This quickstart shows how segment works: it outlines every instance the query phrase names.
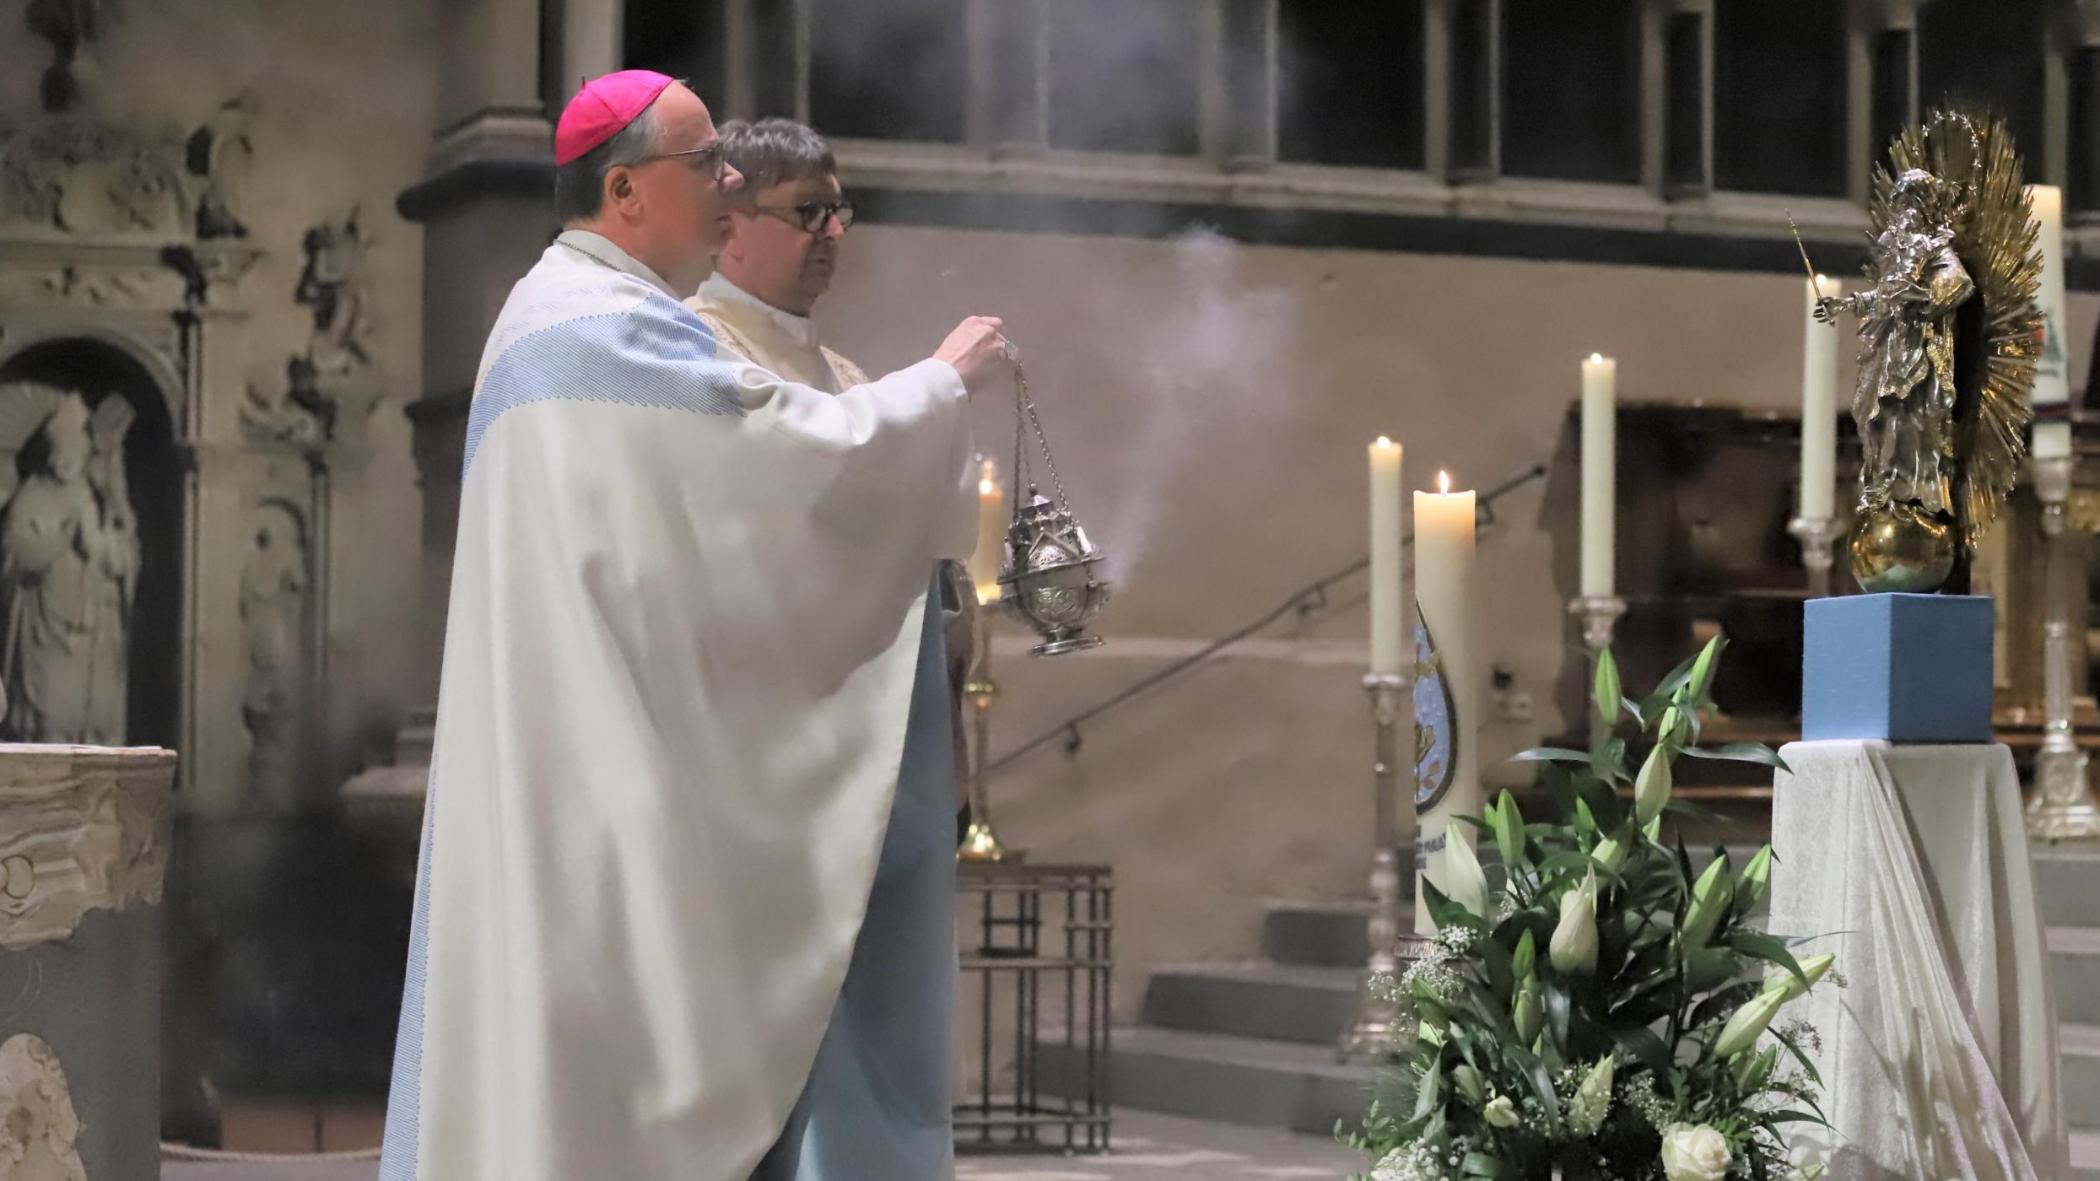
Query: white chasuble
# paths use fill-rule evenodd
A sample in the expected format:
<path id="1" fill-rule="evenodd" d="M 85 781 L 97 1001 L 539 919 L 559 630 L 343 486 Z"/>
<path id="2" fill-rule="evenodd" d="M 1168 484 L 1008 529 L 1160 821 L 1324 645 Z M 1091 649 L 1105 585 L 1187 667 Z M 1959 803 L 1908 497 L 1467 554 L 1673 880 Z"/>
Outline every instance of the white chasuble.
<path id="1" fill-rule="evenodd" d="M 976 509 L 963 387 L 951 366 L 930 360 L 836 396 L 779 379 L 729 354 L 657 278 L 600 237 L 570 232 L 512 290 L 485 351 L 471 409 L 443 672 L 406 989 L 380 1177 L 389 1181 L 744 1181 L 787 1122 L 828 1024 L 866 908 L 902 759 L 933 561 L 969 552 Z"/>

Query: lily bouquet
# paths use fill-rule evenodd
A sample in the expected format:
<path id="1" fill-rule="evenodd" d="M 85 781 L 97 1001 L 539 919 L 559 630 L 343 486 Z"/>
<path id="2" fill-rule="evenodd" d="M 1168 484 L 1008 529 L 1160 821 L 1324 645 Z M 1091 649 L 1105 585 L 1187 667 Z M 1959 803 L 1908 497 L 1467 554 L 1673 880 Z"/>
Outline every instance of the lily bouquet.
<path id="1" fill-rule="evenodd" d="M 1340 1137 L 1373 1156 L 1372 1181 L 1563 1178 L 1569 1181 L 1786 1181 L 1818 1175 L 1788 1161 L 1788 1125 L 1823 1122 L 1817 1103 L 1820 1081 L 1808 1055 L 1817 1034 L 1804 1023 L 1774 1024 L 1782 1009 L 1831 974 L 1832 956 L 1796 959 L 1789 940 L 1759 930 L 1754 917 L 1767 892 L 1773 859 L 1769 845 L 1738 868 L 1723 848 L 1699 871 L 1683 846 L 1659 839 L 1664 813 L 1694 810 L 1672 797 L 1672 765 L 1680 758 L 1732 759 L 1783 767 L 1775 753 L 1757 744 L 1699 745 L 1724 640 L 1718 637 L 1639 702 L 1624 696 L 1609 651 L 1598 659 L 1593 696 L 1607 735 L 1591 751 L 1530 750 L 1562 817 L 1551 822 L 1527 821 L 1508 791 L 1473 824 L 1499 852 L 1500 868 L 1491 878 L 1458 830 L 1446 840 L 1441 888 L 1422 883 L 1439 934 L 1400 977 L 1379 982 L 1413 1019 L 1360 1127 Z"/>

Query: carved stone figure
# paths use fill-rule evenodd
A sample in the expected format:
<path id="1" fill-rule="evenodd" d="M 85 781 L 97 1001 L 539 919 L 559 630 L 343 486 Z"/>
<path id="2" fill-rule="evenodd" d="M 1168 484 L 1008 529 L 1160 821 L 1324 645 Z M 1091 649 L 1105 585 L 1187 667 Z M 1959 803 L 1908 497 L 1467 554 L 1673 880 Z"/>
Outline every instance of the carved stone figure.
<path id="1" fill-rule="evenodd" d="M 326 221 L 307 229 L 302 241 L 306 259 L 295 293 L 295 301 L 312 310 L 313 322 L 308 355 L 319 384 L 346 375 L 371 362 L 366 343 L 369 333 L 365 263 L 371 242 L 360 225 L 360 209 L 355 206 L 342 222 Z"/>
<path id="2" fill-rule="evenodd" d="M 249 792 L 252 800 L 271 803 L 291 803 L 298 785 L 306 662 L 302 640 L 307 586 L 307 551 L 299 520 L 287 506 L 271 504 L 264 506 L 241 577 L 239 609 L 249 651 L 249 670 L 242 698 L 242 719 L 250 733 Z"/>
<path id="3" fill-rule="evenodd" d="M 135 413 L 122 397 L 106 397 L 91 415 L 82 397 L 35 384 L 0 389 L 0 454 L 16 461 L 24 476 L 0 511 L 0 601 L 4 601 L 4 644 L 0 644 L 0 672 L 12 690 L 5 727 L 8 736 L 21 741 L 120 745 L 125 741 L 129 625 L 140 560 L 136 522 L 124 476 L 122 445 Z"/>
<path id="4" fill-rule="evenodd" d="M 16 1181 L 88 1181 L 77 1143 L 82 1126 L 59 1057 L 48 1043 L 33 1034 L 17 1033 L 0 1044 L 0 1175 Z"/>
<path id="5" fill-rule="evenodd" d="M 227 101 L 190 136 L 187 145 L 187 169 L 198 181 L 200 190 L 195 209 L 197 238 L 245 238 L 250 231 L 238 215 L 242 187 L 255 159 L 251 128 L 260 103 L 253 91 L 245 89 Z"/>

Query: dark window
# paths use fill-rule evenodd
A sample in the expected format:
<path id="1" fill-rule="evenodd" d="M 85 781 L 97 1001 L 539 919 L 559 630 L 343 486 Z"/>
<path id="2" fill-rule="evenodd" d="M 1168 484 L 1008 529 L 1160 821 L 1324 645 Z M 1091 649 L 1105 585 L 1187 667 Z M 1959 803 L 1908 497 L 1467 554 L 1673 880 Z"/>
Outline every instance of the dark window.
<path id="1" fill-rule="evenodd" d="M 1706 62 L 1703 15 L 1695 13 L 1673 13 L 1667 22 L 1664 64 L 1667 90 L 1664 108 L 1665 130 L 1664 184 L 1671 193 L 1701 192 L 1708 187 L 1706 160 Z"/>
<path id="2" fill-rule="evenodd" d="M 1494 56 L 1495 0 L 1455 0 L 1450 12 L 1449 115 L 1450 131 L 1449 166 L 1453 179 L 1488 178 L 1495 172 L 1494 114 L 1498 96 L 1496 63 Z"/>
<path id="3" fill-rule="evenodd" d="M 651 69 L 687 80 L 694 91 L 722 118 L 724 96 L 724 49 L 725 33 L 721 0 L 680 0 L 674 4 L 658 0 L 628 0 L 625 6 L 623 56 L 625 68 Z"/>
<path id="4" fill-rule="evenodd" d="M 2079 211 L 2100 210 L 2100 49 L 2085 48 L 2078 51 L 2071 70 L 2071 96 L 2069 149 L 2070 167 L 2068 208 Z"/>
<path id="5" fill-rule="evenodd" d="M 1199 0 L 1058 0 L 1048 6 L 1050 65 L 1049 137 L 1054 147 L 1192 156 L 1199 151 Z"/>
<path id="6" fill-rule="evenodd" d="M 2042 157 L 2042 57 L 2045 50 L 2047 0 L 1936 0 L 1920 8 L 1918 31 L 1922 102 L 1927 111 L 1948 103 L 1984 105 L 2008 120 L 2016 143 L 2032 175 Z"/>
<path id="7" fill-rule="evenodd" d="M 811 120 L 826 135 L 924 141 L 960 142 L 964 135 L 965 48 L 963 0 L 884 0 L 878 5 L 862 0 L 811 0 Z"/>
<path id="8" fill-rule="evenodd" d="M 759 117 L 777 116 L 793 118 L 799 115 L 795 16 L 796 0 L 751 0 L 753 60 L 749 63 L 755 113 Z"/>
<path id="9" fill-rule="evenodd" d="M 563 11 L 565 6 L 562 0 L 541 0 L 539 25 L 538 86 L 543 108 L 550 119 L 558 119 L 570 95 L 580 88 L 581 80 L 564 78 L 564 34 Z"/>
<path id="10" fill-rule="evenodd" d="M 1841 196 L 1844 190 L 1844 6 L 1827 0 L 1720 0 L 1715 9 L 1715 173 L 1720 189 Z"/>
<path id="11" fill-rule="evenodd" d="M 1638 181 L 1638 0 L 1504 0 L 1504 71 L 1503 170 L 1511 175 L 1629 183 Z"/>
<path id="12" fill-rule="evenodd" d="M 1372 4 L 1337 3 L 1333 0 L 1282 0 L 1279 11 L 1279 108 L 1278 153 L 1281 159 L 1328 164 L 1416 168 L 1422 163 L 1422 16 L 1419 0 Z"/>
<path id="13" fill-rule="evenodd" d="M 1885 159 L 1888 145 L 1914 117 L 1916 32 L 1909 30 L 1889 30 L 1877 35 L 1874 45 L 1873 95 L 1870 149 L 1875 163 Z"/>

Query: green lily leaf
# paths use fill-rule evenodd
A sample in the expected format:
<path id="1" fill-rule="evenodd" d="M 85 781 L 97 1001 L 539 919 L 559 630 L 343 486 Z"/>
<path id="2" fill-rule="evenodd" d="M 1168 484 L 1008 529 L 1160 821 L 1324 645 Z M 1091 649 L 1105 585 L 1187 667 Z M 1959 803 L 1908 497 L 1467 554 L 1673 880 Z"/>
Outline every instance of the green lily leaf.
<path id="1" fill-rule="evenodd" d="M 1615 1026 L 1608 1031 L 1613 1040 L 1636 1059 L 1660 1075 L 1668 1072 L 1672 1065 L 1672 1055 L 1669 1048 L 1655 1032 L 1643 1025 L 1631 1026 Z"/>
<path id="2" fill-rule="evenodd" d="M 1789 770 L 1784 761 L 1778 754 L 1761 743 L 1749 742 L 1733 742 L 1714 747 L 1685 747 L 1679 753 L 1696 759 L 1736 761 L 1763 765 L 1782 770 Z"/>
<path id="3" fill-rule="evenodd" d="M 1538 747 L 1520 752 L 1512 757 L 1512 761 L 1533 761 L 1588 764 L 1592 761 L 1592 752 L 1571 750 L 1566 748 Z"/>

